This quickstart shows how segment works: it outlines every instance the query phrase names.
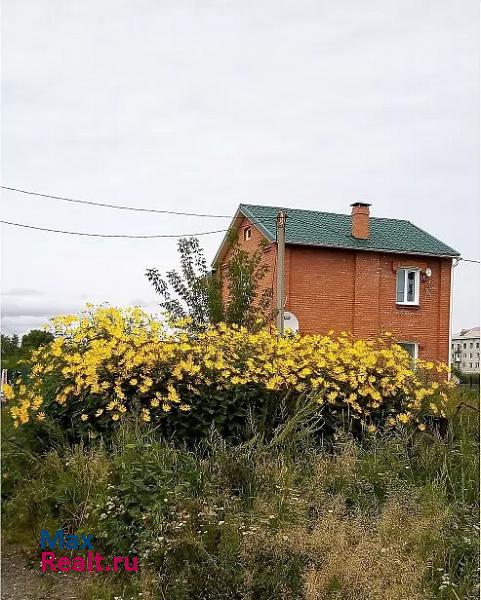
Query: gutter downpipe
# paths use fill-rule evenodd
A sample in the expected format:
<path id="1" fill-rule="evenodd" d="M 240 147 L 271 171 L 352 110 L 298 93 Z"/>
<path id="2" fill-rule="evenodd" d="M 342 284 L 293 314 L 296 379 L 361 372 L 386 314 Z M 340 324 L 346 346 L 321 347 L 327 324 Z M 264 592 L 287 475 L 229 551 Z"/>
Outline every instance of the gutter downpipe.
<path id="1" fill-rule="evenodd" d="M 452 333 L 453 335 L 452 326 L 453 313 L 454 279 L 455 267 L 458 266 L 461 259 L 459 258 L 453 258 L 452 261 L 451 271 L 450 294 L 450 301 L 449 324 L 449 336 L 448 359 L 448 365 L 449 369 L 451 369 L 452 361 Z M 452 376 L 451 370 L 448 374 L 448 380 L 451 380 Z"/>

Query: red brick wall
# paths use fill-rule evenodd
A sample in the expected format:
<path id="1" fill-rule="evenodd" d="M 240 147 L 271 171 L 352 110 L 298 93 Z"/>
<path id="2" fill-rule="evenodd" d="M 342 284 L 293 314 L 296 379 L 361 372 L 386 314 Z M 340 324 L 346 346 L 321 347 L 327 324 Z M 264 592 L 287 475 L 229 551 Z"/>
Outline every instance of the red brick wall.
<path id="1" fill-rule="evenodd" d="M 418 342 L 420 357 L 447 361 L 449 356 L 449 327 L 451 260 L 425 257 L 407 256 L 369 252 L 295 246 L 290 246 L 288 309 L 298 317 L 302 333 L 326 332 L 331 329 L 338 331 L 351 331 L 356 337 L 363 338 L 373 336 L 384 331 L 391 331 L 399 341 Z M 396 269 L 403 266 L 416 267 L 423 269 L 431 268 L 432 274 L 430 278 L 421 277 L 419 307 L 396 305 Z"/>
<path id="2" fill-rule="evenodd" d="M 383 331 L 391 331 L 399 341 L 418 342 L 420 357 L 448 361 L 449 353 L 449 321 L 451 274 L 451 259 L 441 259 L 425 257 L 291 245 L 287 245 L 285 260 L 285 287 L 287 300 L 286 309 L 294 313 L 299 320 L 301 333 L 325 333 L 329 331 L 349 331 L 359 338 L 374 336 Z M 421 278 L 419 307 L 396 306 L 396 269 L 403 266 L 417 267 L 423 270 L 429 267 L 433 273 L 430 278 Z M 245 218 L 240 222 L 239 233 L 240 243 L 246 250 L 255 251 L 264 235 Z M 273 282 L 273 307 L 275 307 L 275 268 L 276 244 L 272 243 L 265 253 L 265 262 L 271 267 L 262 286 L 270 288 Z M 243 228 L 249 224 L 252 228 L 251 240 L 243 241 Z M 228 296 L 224 280 L 223 295 Z M 226 264 L 230 251 L 221 262 Z"/>

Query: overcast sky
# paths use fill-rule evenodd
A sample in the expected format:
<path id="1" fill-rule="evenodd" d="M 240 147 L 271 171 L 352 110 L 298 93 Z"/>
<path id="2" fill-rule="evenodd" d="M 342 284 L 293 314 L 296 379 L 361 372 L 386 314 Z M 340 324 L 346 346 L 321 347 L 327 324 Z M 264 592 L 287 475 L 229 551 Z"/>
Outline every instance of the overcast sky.
<path id="1" fill-rule="evenodd" d="M 240 201 L 348 213 L 350 203 L 359 200 L 371 202 L 373 216 L 409 219 L 461 252 L 467 258 L 479 259 L 479 81 L 478 2 L 465 0 L 235 0 L 3 0 L 3 185 L 113 204 L 233 214 Z M 144 275 L 146 267 L 170 268 L 176 265 L 176 240 L 101 240 L 22 230 L 2 225 L 3 332 L 20 334 L 44 323 L 51 315 L 79 310 L 87 302 L 109 302 L 116 305 L 139 304 L 153 311 L 158 300 Z M 200 232 L 225 227 L 229 221 L 128 213 L 3 192 L 3 219 L 40 226 L 86 232 L 143 234 Z M 454 329 L 479 325 L 479 265 L 462 263 L 456 269 L 454 296 Z M 212 257 L 223 235 L 203 237 L 208 257 Z"/>

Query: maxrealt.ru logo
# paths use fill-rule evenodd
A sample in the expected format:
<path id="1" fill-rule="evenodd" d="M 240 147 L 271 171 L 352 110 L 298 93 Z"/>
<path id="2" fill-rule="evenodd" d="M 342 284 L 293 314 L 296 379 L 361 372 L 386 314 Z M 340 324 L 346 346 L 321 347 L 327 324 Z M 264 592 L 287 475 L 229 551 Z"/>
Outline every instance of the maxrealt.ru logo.
<path id="1" fill-rule="evenodd" d="M 93 551 L 93 534 L 82 534 L 79 536 L 71 534 L 65 534 L 63 530 L 57 529 L 52 537 L 47 530 L 41 530 L 40 541 L 40 546 L 42 550 L 41 565 L 43 573 L 48 570 L 66 572 L 72 571 L 77 572 L 108 572 L 110 571 L 117 572 L 121 570 L 138 572 L 138 557 L 132 557 L 114 556 L 111 561 L 107 561 L 101 554 Z M 46 551 L 48 549 L 52 550 L 56 549 L 74 551 L 72 550 L 87 551 L 87 555 L 71 557 L 65 556 L 57 556 L 54 552 Z"/>

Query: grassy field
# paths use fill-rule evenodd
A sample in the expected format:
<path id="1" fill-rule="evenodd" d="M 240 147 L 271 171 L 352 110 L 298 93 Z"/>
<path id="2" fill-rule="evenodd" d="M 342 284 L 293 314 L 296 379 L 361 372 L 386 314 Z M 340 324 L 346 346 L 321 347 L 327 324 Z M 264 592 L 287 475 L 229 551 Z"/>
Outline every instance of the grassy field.
<path id="1" fill-rule="evenodd" d="M 24 430 L 14 430 L 8 417 L 3 418 L 3 528 L 5 543 L 38 558 L 41 528 L 93 533 L 96 548 L 108 557 L 120 554 L 139 555 L 141 573 L 85 575 L 69 578 L 69 588 L 83 599 L 141 598 L 226 600 L 325 599 L 354 600 L 465 600 L 478 598 L 479 470 L 479 391 L 458 389 L 452 392 L 448 431 L 435 432 L 411 430 L 371 435 L 359 442 L 340 430 L 328 448 L 319 442 L 319 435 L 300 419 L 287 422 L 268 444 L 255 437 L 240 446 L 229 445 L 213 433 L 208 441 L 193 449 L 175 447 L 134 422 L 122 428 L 109 448 L 99 444 L 67 446 L 58 432 L 52 432 L 48 452 L 39 440 Z"/>

